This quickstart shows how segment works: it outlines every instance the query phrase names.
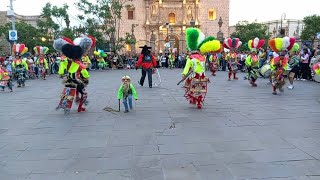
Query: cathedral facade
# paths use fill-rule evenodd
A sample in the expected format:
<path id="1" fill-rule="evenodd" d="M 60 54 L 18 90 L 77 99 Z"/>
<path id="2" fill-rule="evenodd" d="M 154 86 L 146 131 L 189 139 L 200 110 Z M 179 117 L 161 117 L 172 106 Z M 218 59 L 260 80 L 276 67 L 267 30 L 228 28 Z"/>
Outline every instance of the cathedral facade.
<path id="1" fill-rule="evenodd" d="M 123 9 L 122 16 L 121 31 L 120 33 L 123 38 L 128 31 L 136 40 L 136 44 L 127 44 L 125 50 L 127 54 L 132 53 L 139 52 L 139 46 L 142 46 L 146 44 L 152 47 L 154 53 L 163 53 L 168 47 L 180 53 L 186 52 L 185 29 L 189 27 L 198 27 L 207 36 L 212 35 L 216 37 L 218 32 L 222 32 L 224 37 L 228 37 L 229 19 L 229 0 L 134 0 L 134 6 L 127 6 Z M 221 27 L 218 26 L 219 19 Z"/>

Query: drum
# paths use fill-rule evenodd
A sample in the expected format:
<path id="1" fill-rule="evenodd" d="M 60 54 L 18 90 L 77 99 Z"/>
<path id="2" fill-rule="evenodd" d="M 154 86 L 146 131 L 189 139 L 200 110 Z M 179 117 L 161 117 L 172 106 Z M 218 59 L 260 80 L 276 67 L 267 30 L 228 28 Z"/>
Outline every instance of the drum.
<path id="1" fill-rule="evenodd" d="M 319 82 L 320 82 L 320 75 L 319 74 L 315 74 L 314 77 L 314 81 Z"/>
<path id="2" fill-rule="evenodd" d="M 270 76 L 271 74 L 271 69 L 269 64 L 267 64 L 263 65 L 260 69 L 260 72 L 262 76 L 266 78 Z"/>

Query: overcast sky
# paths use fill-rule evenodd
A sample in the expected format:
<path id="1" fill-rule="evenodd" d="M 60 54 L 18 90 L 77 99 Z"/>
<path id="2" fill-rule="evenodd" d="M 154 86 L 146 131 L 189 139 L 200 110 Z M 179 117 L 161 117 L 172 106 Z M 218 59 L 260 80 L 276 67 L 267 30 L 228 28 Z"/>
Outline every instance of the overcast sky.
<path id="1" fill-rule="evenodd" d="M 230 25 L 234 25 L 239 21 L 245 20 L 252 21 L 256 20 L 259 22 L 267 21 L 271 20 L 280 19 L 282 14 L 285 13 L 287 19 L 301 19 L 305 16 L 309 15 L 316 14 L 320 15 L 320 0 L 303 0 L 302 3 L 297 0 L 230 0 Z M 78 0 L 15 0 L 14 5 L 15 12 L 22 15 L 36 15 L 40 14 L 42 8 L 46 3 L 50 1 L 52 4 L 60 6 L 67 1 L 70 7 L 70 12 L 78 13 L 73 3 Z M 0 11 L 4 11 L 8 9 L 9 4 L 10 0 L 0 0 Z M 251 8 L 255 6 L 255 8 Z"/>

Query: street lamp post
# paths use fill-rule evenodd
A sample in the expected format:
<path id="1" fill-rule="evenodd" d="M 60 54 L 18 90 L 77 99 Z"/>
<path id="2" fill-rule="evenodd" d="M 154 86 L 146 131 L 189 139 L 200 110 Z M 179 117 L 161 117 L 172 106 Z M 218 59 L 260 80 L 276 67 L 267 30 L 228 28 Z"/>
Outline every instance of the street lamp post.
<path id="1" fill-rule="evenodd" d="M 169 31 L 170 25 L 167 21 L 166 25 L 167 31 L 167 37 L 166 46 L 169 41 Z M 166 54 L 170 53 L 168 52 L 168 48 L 169 47 L 165 46 L 165 54 Z"/>
<path id="2" fill-rule="evenodd" d="M 195 21 L 193 17 L 192 16 L 190 23 L 191 26 L 194 27 L 195 27 Z"/>
<path id="3" fill-rule="evenodd" d="M 284 22 L 286 18 L 286 14 L 284 12 L 281 16 L 280 29 L 280 36 L 283 37 L 285 36 L 285 30 L 283 28 L 283 20 Z"/>
<path id="4" fill-rule="evenodd" d="M 222 44 L 224 39 L 223 36 L 223 31 L 222 33 L 221 29 L 223 22 L 221 17 L 220 17 L 218 22 L 219 28 L 219 32 L 217 34 L 217 38 Z"/>
<path id="5" fill-rule="evenodd" d="M 170 48 L 173 48 L 174 42 L 173 33 L 173 29 L 171 26 L 170 31 Z"/>

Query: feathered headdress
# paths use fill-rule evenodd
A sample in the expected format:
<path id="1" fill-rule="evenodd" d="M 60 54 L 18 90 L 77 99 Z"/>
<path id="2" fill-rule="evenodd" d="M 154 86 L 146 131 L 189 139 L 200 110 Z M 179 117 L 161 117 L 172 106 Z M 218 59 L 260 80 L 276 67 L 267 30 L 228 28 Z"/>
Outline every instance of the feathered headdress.
<path id="1" fill-rule="evenodd" d="M 201 29 L 195 28 L 187 28 L 186 31 L 186 41 L 187 47 L 189 51 L 195 51 L 199 50 L 199 47 L 201 43 L 205 40 L 205 35 L 199 30 Z"/>
<path id="2" fill-rule="evenodd" d="M 190 51 L 195 51 L 200 50 L 201 53 L 208 53 L 218 51 L 221 47 L 221 45 L 219 41 L 214 38 L 216 37 L 210 36 L 206 38 L 205 39 L 205 35 L 201 32 L 201 30 L 197 28 L 187 28 L 186 31 L 186 39 L 187 49 Z"/>
<path id="3" fill-rule="evenodd" d="M 290 51 L 293 47 L 295 43 L 295 39 L 294 37 L 288 38 L 290 37 L 284 37 L 282 38 L 274 38 L 270 40 L 269 41 L 268 43 L 270 47 L 273 51 L 279 53 L 277 52 L 286 51 Z"/>
<path id="4" fill-rule="evenodd" d="M 258 49 L 259 49 L 264 45 L 265 41 L 266 40 L 262 39 L 260 41 L 260 39 L 256 37 L 257 38 L 252 39 L 254 40 L 249 40 L 247 44 L 247 48 L 252 52 L 256 52 L 257 50 Z"/>
<path id="5" fill-rule="evenodd" d="M 231 49 L 238 49 L 241 45 L 242 43 L 239 38 L 231 38 L 233 39 L 229 38 L 226 38 L 224 41 L 224 45 L 223 43 L 224 48 Z"/>
<path id="6" fill-rule="evenodd" d="M 28 50 L 28 48 L 24 45 L 26 44 L 14 44 L 13 47 L 13 52 L 17 55 L 21 55 L 25 54 Z"/>
<path id="7" fill-rule="evenodd" d="M 107 57 L 107 54 L 102 50 L 97 50 L 99 51 L 94 51 L 94 55 L 101 57 Z"/>
<path id="8" fill-rule="evenodd" d="M 295 52 L 299 51 L 300 47 L 301 46 L 297 43 L 294 43 L 294 44 L 291 50 L 289 51 L 291 52 Z"/>
<path id="9" fill-rule="evenodd" d="M 73 45 L 73 41 L 70 39 L 66 37 L 61 37 L 61 38 L 54 40 L 53 44 L 53 48 L 61 53 L 62 53 L 62 46 L 66 44 L 70 44 Z"/>
<path id="10" fill-rule="evenodd" d="M 220 41 L 219 41 L 214 38 L 216 37 L 210 36 L 204 40 L 199 46 L 199 49 L 201 53 L 206 53 L 217 52 L 221 50 L 221 45 Z"/>
<path id="11" fill-rule="evenodd" d="M 61 52 L 66 56 L 74 60 L 82 58 L 80 57 L 85 54 L 93 48 L 96 44 L 95 38 L 94 38 L 91 36 L 87 36 L 83 35 L 83 36 L 77 38 L 72 41 L 69 39 L 65 37 L 60 38 L 54 41 L 53 46 L 57 51 Z"/>
<path id="12" fill-rule="evenodd" d="M 36 55 L 45 55 L 49 50 L 49 48 L 44 46 L 37 46 L 32 49 L 34 50 Z"/>

